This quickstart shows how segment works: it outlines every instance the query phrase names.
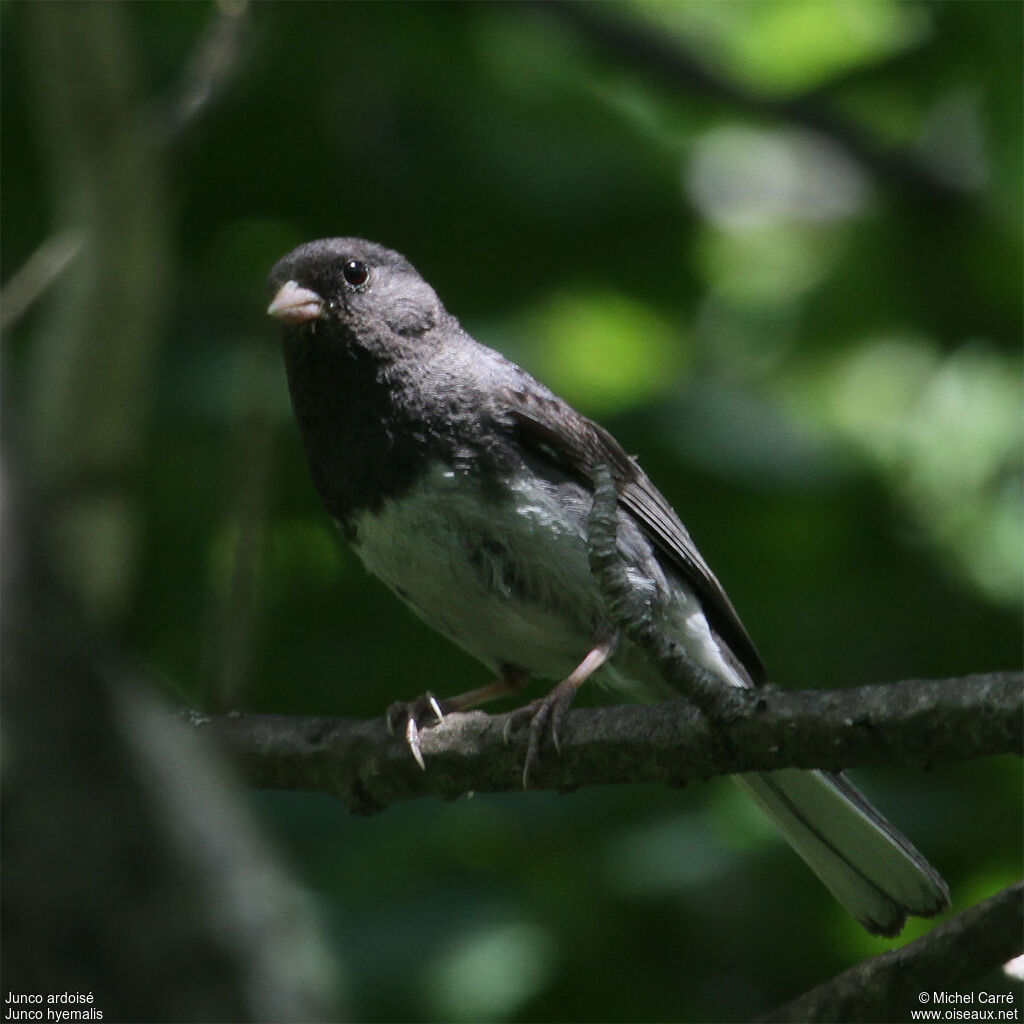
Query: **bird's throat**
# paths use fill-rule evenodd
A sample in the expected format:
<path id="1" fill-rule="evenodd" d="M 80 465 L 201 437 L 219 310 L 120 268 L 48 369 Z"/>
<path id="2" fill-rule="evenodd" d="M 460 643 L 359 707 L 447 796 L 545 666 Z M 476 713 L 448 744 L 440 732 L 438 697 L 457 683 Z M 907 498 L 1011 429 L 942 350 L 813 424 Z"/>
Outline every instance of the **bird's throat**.
<path id="1" fill-rule="evenodd" d="M 374 511 L 384 500 L 404 494 L 420 476 L 424 457 L 423 446 L 414 442 L 425 433 L 407 421 L 395 399 L 395 385 L 387 365 L 364 350 L 325 343 L 310 331 L 309 335 L 286 339 L 284 355 L 293 408 L 301 432 L 314 485 L 332 516 L 347 530 L 354 516 L 364 510 Z"/>

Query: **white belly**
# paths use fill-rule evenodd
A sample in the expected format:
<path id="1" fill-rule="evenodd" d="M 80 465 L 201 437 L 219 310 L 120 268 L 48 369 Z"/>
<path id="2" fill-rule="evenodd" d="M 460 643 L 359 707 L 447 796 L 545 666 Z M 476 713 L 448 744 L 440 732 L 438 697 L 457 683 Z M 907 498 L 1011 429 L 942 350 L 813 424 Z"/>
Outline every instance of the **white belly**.
<path id="1" fill-rule="evenodd" d="M 433 476 L 400 500 L 387 502 L 380 512 L 357 519 L 354 547 L 368 570 L 381 579 L 426 622 L 500 675 L 513 668 L 553 680 L 566 678 L 596 644 L 614 633 L 589 567 L 585 537 L 588 509 L 583 498 L 539 481 L 511 483 L 508 504 L 501 509 L 479 492 L 473 478 L 440 467 Z M 627 568 L 632 583 L 647 596 L 660 627 L 679 643 L 680 651 L 698 671 L 709 672 L 731 686 L 744 683 L 726 662 L 693 592 L 678 578 L 669 583 L 656 565 L 647 561 L 648 571 L 657 571 L 657 581 L 633 565 Z M 640 702 L 653 702 L 678 696 L 630 643 L 623 642 L 613 662 L 594 677 Z"/>
<path id="2" fill-rule="evenodd" d="M 607 629 L 598 592 L 590 575 L 583 532 L 585 520 L 567 516 L 552 487 L 513 485 L 508 505 L 500 510 L 481 495 L 472 480 L 453 470 L 438 469 L 429 480 L 398 501 L 389 501 L 377 515 L 364 514 L 356 523 L 355 549 L 369 571 L 380 578 L 432 626 L 499 673 L 512 666 L 554 680 L 568 675 Z"/>

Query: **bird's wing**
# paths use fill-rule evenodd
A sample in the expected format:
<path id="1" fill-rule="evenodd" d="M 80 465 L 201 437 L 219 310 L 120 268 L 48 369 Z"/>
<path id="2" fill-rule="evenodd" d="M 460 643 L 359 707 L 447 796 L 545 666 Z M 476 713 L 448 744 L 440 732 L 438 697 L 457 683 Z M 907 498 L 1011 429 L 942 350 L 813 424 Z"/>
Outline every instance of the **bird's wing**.
<path id="1" fill-rule="evenodd" d="M 595 466 L 606 464 L 615 479 L 620 505 L 632 514 L 659 550 L 667 557 L 697 593 L 709 622 L 758 685 L 766 679 L 763 663 L 725 591 L 697 549 L 675 511 L 645 473 L 608 431 L 580 414 L 545 388 L 508 388 L 503 396 L 503 411 L 520 441 L 541 459 L 550 462 L 592 488 Z"/>

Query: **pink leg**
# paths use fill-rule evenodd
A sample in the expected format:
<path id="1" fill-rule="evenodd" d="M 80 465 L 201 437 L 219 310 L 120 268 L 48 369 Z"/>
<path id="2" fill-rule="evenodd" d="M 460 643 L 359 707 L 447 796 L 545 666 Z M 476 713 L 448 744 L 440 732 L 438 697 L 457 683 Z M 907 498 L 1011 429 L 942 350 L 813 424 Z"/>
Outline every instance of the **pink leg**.
<path id="1" fill-rule="evenodd" d="M 531 703 L 520 711 L 530 716 L 530 732 L 523 772 L 523 789 L 528 788 L 530 770 L 539 758 L 540 744 L 545 733 L 549 733 L 555 748 L 559 750 L 558 730 L 581 685 L 610 659 L 616 647 L 616 639 L 612 638 L 594 647 L 568 677 L 553 688 L 547 696 Z"/>

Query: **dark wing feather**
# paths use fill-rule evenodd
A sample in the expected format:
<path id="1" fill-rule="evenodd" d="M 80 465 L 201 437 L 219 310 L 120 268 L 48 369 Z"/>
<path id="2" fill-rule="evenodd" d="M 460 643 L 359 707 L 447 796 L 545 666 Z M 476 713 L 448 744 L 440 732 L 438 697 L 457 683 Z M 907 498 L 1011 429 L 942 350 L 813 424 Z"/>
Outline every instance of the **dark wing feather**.
<path id="1" fill-rule="evenodd" d="M 631 513 L 660 551 L 674 564 L 698 595 L 710 624 L 746 670 L 755 684 L 760 685 L 766 679 L 764 666 L 738 615 L 723 588 L 697 549 L 676 513 L 638 464 L 604 428 L 579 414 L 566 403 L 546 390 L 515 388 L 507 393 L 507 413 L 520 441 L 541 457 L 551 462 L 589 486 L 593 486 L 593 468 L 602 463 L 609 467 L 617 484 L 620 504 Z"/>

